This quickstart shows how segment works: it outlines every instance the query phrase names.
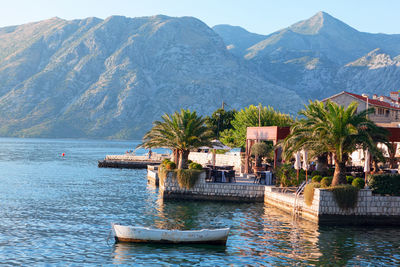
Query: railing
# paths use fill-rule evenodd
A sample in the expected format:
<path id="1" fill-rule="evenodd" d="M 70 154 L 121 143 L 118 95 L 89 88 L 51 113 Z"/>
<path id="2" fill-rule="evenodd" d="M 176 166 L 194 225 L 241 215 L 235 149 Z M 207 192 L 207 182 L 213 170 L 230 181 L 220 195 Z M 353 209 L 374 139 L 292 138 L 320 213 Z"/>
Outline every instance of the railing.
<path id="1" fill-rule="evenodd" d="M 297 189 L 295 193 L 295 197 L 293 207 L 293 216 L 295 217 L 299 214 L 301 210 L 301 206 L 299 204 L 299 197 L 303 192 L 307 184 L 310 183 L 311 180 L 310 179 L 307 181 L 303 181 L 299 187 Z"/>
<path id="2" fill-rule="evenodd" d="M 134 155 L 130 154 L 116 155 L 106 155 L 106 160 L 113 160 L 132 161 L 144 161 L 153 160 L 160 161 L 166 158 L 170 158 L 170 155 L 168 154 L 160 154 L 153 152 L 150 158 L 148 154 L 146 155 Z"/>

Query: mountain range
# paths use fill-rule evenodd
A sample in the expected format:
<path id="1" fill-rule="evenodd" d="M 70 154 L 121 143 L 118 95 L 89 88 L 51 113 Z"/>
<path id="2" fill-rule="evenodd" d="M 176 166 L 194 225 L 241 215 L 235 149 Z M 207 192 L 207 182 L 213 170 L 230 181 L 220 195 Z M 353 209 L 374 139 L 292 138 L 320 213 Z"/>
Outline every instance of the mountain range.
<path id="1" fill-rule="evenodd" d="M 185 108 L 198 111 L 202 115 L 209 115 L 224 102 L 231 108 L 239 109 L 252 104 L 270 105 L 283 112 L 294 114 L 310 99 L 319 99 L 344 90 L 360 93 L 387 94 L 391 91 L 400 89 L 400 35 L 374 34 L 360 32 L 324 12 L 320 12 L 308 19 L 268 35 L 253 34 L 238 26 L 217 25 L 212 28 L 194 17 L 170 17 L 161 15 L 149 17 L 132 18 L 113 16 L 106 19 L 90 18 L 70 21 L 57 18 L 21 25 L 0 28 L 0 136 L 75 138 L 116 138 L 127 139 L 140 138 L 162 114 Z"/>
<path id="2" fill-rule="evenodd" d="M 346 24 L 324 12 L 319 12 L 312 17 L 269 35 L 264 36 L 264 40 L 252 43 L 247 47 L 242 46 L 243 41 L 234 39 L 242 32 L 235 27 L 223 28 L 215 25 L 214 30 L 219 33 L 226 43 L 228 48 L 236 47 L 241 49 L 229 49 L 236 55 L 254 66 L 264 78 L 276 84 L 294 91 L 305 99 L 323 98 L 338 92 L 345 90 L 357 93 L 382 94 L 387 94 L 391 91 L 396 91 L 400 89 L 399 71 L 400 39 L 400 34 L 375 34 L 360 32 Z M 255 36 L 249 32 L 247 40 L 254 40 Z"/>

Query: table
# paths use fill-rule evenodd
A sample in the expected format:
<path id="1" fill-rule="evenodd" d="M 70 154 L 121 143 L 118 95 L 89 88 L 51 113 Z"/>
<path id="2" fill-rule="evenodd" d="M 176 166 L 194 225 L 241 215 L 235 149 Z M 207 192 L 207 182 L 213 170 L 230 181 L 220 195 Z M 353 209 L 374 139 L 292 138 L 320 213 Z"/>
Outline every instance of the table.
<path id="1" fill-rule="evenodd" d="M 233 170 L 227 171 L 229 170 L 211 170 L 211 172 L 212 182 L 221 183 L 229 183 L 236 182 L 235 175 L 235 171 Z"/>
<path id="2" fill-rule="evenodd" d="M 394 174 L 398 173 L 398 169 L 383 169 L 383 170 L 385 173 Z"/>
<path id="3" fill-rule="evenodd" d="M 270 171 L 259 171 L 261 172 L 257 172 L 256 175 L 254 182 L 255 183 L 257 183 L 262 184 L 262 180 L 264 180 L 264 184 L 267 185 L 272 185 L 272 172 Z"/>

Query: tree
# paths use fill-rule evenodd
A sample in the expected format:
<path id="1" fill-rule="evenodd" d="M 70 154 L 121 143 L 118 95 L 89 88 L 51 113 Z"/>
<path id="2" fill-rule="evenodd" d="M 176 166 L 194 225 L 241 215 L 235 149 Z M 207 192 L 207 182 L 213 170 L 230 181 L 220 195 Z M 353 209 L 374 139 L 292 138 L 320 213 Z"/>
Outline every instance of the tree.
<path id="1" fill-rule="evenodd" d="M 388 149 L 389 159 L 388 157 L 389 164 L 389 168 L 393 169 L 395 166 L 397 162 L 396 154 L 397 146 L 398 145 L 393 142 L 387 142 L 386 145 Z"/>
<path id="2" fill-rule="evenodd" d="M 186 169 L 187 167 L 188 156 L 191 149 L 197 148 L 201 146 L 209 146 L 212 138 L 212 133 L 205 125 L 205 119 L 200 116 L 199 117 L 195 111 L 191 112 L 188 108 L 187 110 L 181 109 L 180 112 L 177 111 L 171 115 L 169 114 L 164 114 L 161 121 L 155 121 L 151 130 L 144 135 L 143 142 L 140 146 L 146 148 L 162 147 L 169 148 L 177 152 L 179 158 L 178 165 L 178 169 Z"/>
<path id="3" fill-rule="evenodd" d="M 281 112 L 275 111 L 271 106 L 265 107 L 260 104 L 257 106 L 251 105 L 248 107 L 241 110 L 235 114 L 235 118 L 231 123 L 234 129 L 226 130 L 221 134 L 221 139 L 224 143 L 228 145 L 232 145 L 244 148 L 246 140 L 247 127 L 252 127 L 259 126 L 259 121 L 261 126 L 289 126 L 293 123 L 293 119 L 290 115 L 279 113 Z M 233 145 L 228 143 L 233 141 Z"/>
<path id="4" fill-rule="evenodd" d="M 368 114 L 374 112 L 373 108 L 357 113 L 357 103 L 353 102 L 346 108 L 329 101 L 325 103 L 318 101 L 310 101 L 309 105 L 299 113 L 303 118 L 294 123 L 289 134 L 282 144 L 285 159 L 289 160 L 295 152 L 305 149 L 310 152 L 310 156 L 317 156 L 327 152 L 333 153 L 333 157 L 335 161 L 335 170 L 332 185 L 336 185 L 341 183 L 346 184 L 345 169 L 345 165 L 347 160 L 352 152 L 359 148 L 368 149 L 375 152 L 377 151 L 376 146 L 377 142 L 386 142 L 388 132 L 383 128 L 378 126 L 372 121 L 367 118 Z"/>
<path id="5" fill-rule="evenodd" d="M 255 156 L 255 165 L 256 167 L 260 167 L 262 158 L 265 157 L 269 156 L 273 150 L 273 148 L 272 144 L 268 144 L 264 142 L 260 142 L 255 144 L 251 147 L 251 154 Z"/>
<path id="6" fill-rule="evenodd" d="M 235 110 L 226 110 L 222 108 L 220 108 L 215 111 L 214 111 L 210 117 L 206 117 L 206 124 L 208 128 L 212 130 L 215 139 L 219 139 L 220 135 L 220 132 L 224 132 L 222 131 L 227 130 L 234 128 L 233 127 L 231 123 L 234 118 L 237 111 Z"/>

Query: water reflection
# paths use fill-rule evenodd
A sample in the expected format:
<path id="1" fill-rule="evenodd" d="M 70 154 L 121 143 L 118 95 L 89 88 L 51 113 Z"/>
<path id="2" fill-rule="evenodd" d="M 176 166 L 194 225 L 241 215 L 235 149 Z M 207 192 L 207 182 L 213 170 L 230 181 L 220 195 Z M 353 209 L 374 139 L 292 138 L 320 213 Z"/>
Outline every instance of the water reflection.
<path id="1" fill-rule="evenodd" d="M 154 224 L 158 228 L 166 229 L 187 230 L 199 229 L 199 222 L 198 217 L 201 212 L 201 207 L 196 207 L 195 203 L 190 203 L 190 205 L 184 202 L 178 201 L 169 201 L 166 205 L 164 200 L 160 198 L 157 202 L 158 206 L 157 211 L 157 217 Z"/>
<path id="2" fill-rule="evenodd" d="M 271 264 L 277 266 L 285 266 L 289 264 L 324 265 L 356 265 L 361 262 L 367 264 L 372 262 L 392 264 L 399 263 L 399 247 L 398 240 L 399 234 L 397 229 L 378 229 L 335 227 L 320 227 L 315 223 L 300 219 L 294 219 L 291 215 L 270 206 L 259 203 L 247 204 L 216 202 L 175 201 L 158 199 L 157 215 L 155 226 L 162 228 L 171 229 L 175 228 L 182 229 L 192 229 L 226 227 L 231 227 L 231 231 L 227 245 L 227 262 L 234 264 Z M 369 249 L 372 253 L 366 254 L 364 249 Z M 382 232 L 387 232 L 383 237 Z"/>
<path id="3" fill-rule="evenodd" d="M 385 262 L 386 266 L 392 264 L 396 265 L 400 264 L 400 245 L 398 236 L 399 230 L 395 228 L 378 228 L 338 227 L 321 227 L 320 231 L 321 233 L 317 245 L 321 253 L 319 260 L 321 264 L 333 262 L 337 263 L 339 265 L 367 265 L 373 263 L 381 263 Z"/>
<path id="4" fill-rule="evenodd" d="M 204 262 L 198 255 L 207 255 L 207 257 L 215 257 L 217 258 L 226 255 L 226 247 L 222 246 L 216 246 L 200 244 L 187 245 L 171 244 L 157 244 L 135 243 L 116 243 L 113 247 L 113 251 L 112 256 L 114 264 L 131 263 L 150 264 L 164 264 L 167 262 L 181 265 L 190 263 L 192 264 Z M 191 254 L 195 257 L 190 257 Z"/>

